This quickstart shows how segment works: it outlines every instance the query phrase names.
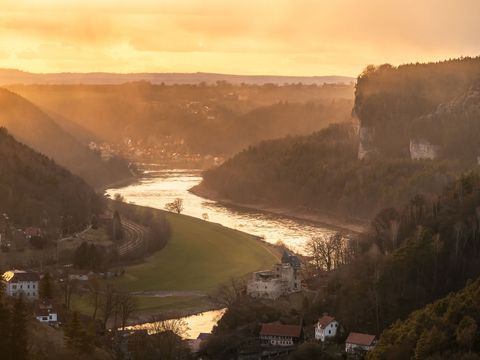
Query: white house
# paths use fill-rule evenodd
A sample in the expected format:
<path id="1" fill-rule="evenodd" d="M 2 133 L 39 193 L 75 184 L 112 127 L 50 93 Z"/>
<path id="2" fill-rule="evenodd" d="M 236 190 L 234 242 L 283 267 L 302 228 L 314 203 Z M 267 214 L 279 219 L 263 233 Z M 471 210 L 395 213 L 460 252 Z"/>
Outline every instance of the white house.
<path id="1" fill-rule="evenodd" d="M 3 274 L 2 279 L 5 285 L 5 291 L 7 296 L 14 297 L 20 296 L 21 293 L 25 298 L 29 300 L 33 300 L 38 299 L 39 295 L 39 282 L 40 278 L 38 273 L 34 272 L 18 270 L 11 270 L 13 271 L 8 271 Z"/>
<path id="2" fill-rule="evenodd" d="M 35 316 L 37 320 L 43 323 L 56 323 L 58 320 L 58 316 L 57 312 L 55 308 L 51 303 L 47 302 L 42 302 L 37 305 L 37 307 L 35 311 Z"/>
<path id="3" fill-rule="evenodd" d="M 375 346 L 376 338 L 374 335 L 359 333 L 351 332 L 346 340 L 345 347 L 345 351 L 348 353 L 363 352 L 367 352 L 371 350 Z"/>
<path id="4" fill-rule="evenodd" d="M 260 335 L 261 344 L 265 346 L 283 346 L 285 347 L 292 346 L 299 342 L 301 335 L 302 331 L 302 327 L 298 325 L 267 324 L 262 324 Z"/>
<path id="5" fill-rule="evenodd" d="M 315 339 L 324 342 L 326 339 L 336 337 L 337 331 L 339 324 L 335 319 L 336 318 L 326 315 L 322 316 L 315 325 Z"/>

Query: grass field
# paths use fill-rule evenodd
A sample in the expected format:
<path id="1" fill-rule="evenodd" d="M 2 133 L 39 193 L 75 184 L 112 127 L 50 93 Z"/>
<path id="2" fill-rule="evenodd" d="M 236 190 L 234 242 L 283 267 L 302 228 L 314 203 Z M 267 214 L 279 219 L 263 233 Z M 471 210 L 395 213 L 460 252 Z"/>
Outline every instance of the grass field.
<path id="1" fill-rule="evenodd" d="M 131 266 L 125 268 L 126 272 L 122 278 L 115 280 L 115 284 L 120 288 L 127 291 L 196 290 L 207 291 L 228 280 L 233 277 L 240 277 L 257 270 L 270 268 L 278 259 L 278 254 L 270 247 L 244 233 L 195 218 L 168 213 L 168 218 L 173 230 L 172 236 L 165 247 L 160 251 L 147 258 L 144 263 Z"/>

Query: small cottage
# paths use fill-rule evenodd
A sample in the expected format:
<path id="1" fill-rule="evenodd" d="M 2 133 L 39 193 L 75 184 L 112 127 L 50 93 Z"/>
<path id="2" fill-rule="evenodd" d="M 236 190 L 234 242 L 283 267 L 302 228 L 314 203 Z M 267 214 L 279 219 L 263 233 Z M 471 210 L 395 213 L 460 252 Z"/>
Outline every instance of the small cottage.
<path id="1" fill-rule="evenodd" d="M 58 314 L 55 308 L 51 302 L 45 301 L 41 301 L 43 302 L 38 303 L 35 311 L 35 318 L 40 322 L 44 323 L 53 324 L 58 322 Z"/>
<path id="2" fill-rule="evenodd" d="M 339 323 L 335 319 L 335 318 L 328 315 L 323 315 L 325 316 L 321 317 L 315 325 L 315 339 L 319 341 L 323 342 L 329 338 L 332 338 L 336 336 Z"/>
<path id="3" fill-rule="evenodd" d="M 345 350 L 347 353 L 364 352 L 370 351 L 375 345 L 376 339 L 374 335 L 359 333 L 351 332 L 346 340 L 345 346 Z"/>

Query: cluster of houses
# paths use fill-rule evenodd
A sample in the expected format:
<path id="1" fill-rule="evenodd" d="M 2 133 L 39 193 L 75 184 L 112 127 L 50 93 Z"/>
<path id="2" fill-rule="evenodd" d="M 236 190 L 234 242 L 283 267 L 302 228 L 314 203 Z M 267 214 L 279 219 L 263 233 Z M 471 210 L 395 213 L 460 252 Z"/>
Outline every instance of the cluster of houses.
<path id="1" fill-rule="evenodd" d="M 291 348 L 303 340 L 304 328 L 300 325 L 285 325 L 277 323 L 271 324 L 262 324 L 259 335 L 262 346 L 284 348 Z M 350 332 L 345 341 L 345 352 L 349 354 L 364 353 L 372 350 L 376 342 L 376 337 L 373 335 L 354 332 Z M 340 326 L 339 322 L 333 317 L 328 315 L 323 315 L 314 326 L 314 340 L 321 343 L 325 343 L 333 339 L 337 336 Z"/>
<path id="2" fill-rule="evenodd" d="M 8 251 L 12 249 L 19 250 L 24 249 L 27 245 L 29 240 L 35 237 L 42 237 L 45 235 L 42 229 L 35 227 L 28 227 L 24 229 L 18 229 L 13 226 L 8 214 L 4 213 L 0 215 L 0 248 L 4 251 Z"/>
<path id="3" fill-rule="evenodd" d="M 248 295 L 254 298 L 277 299 L 281 296 L 294 292 L 298 292 L 302 289 L 300 271 L 301 263 L 297 256 L 292 255 L 285 251 L 283 254 L 281 263 L 275 265 L 275 269 L 255 272 L 252 278 L 247 284 L 247 295 Z"/>
<path id="4" fill-rule="evenodd" d="M 1 279 L 4 285 L 6 295 L 15 298 L 21 296 L 25 299 L 36 303 L 35 310 L 35 318 L 40 322 L 54 325 L 58 323 L 59 319 L 57 310 L 53 303 L 45 300 L 40 300 L 39 288 L 40 286 L 40 275 L 37 273 L 32 271 L 16 270 L 12 270 L 4 273 Z"/>
<path id="5" fill-rule="evenodd" d="M 332 316 L 325 314 L 315 323 L 312 334 L 309 334 L 311 329 L 304 328 L 300 325 L 287 325 L 276 323 L 262 324 L 259 335 L 260 343 L 263 349 L 261 353 L 270 357 L 289 353 L 295 349 L 297 344 L 305 340 L 326 343 L 336 338 L 341 328 L 339 322 Z M 255 272 L 247 285 L 247 295 L 255 298 L 275 300 L 284 295 L 302 290 L 301 273 L 301 263 L 298 257 L 285 251 L 279 264 L 276 264 L 274 269 Z M 352 332 L 346 337 L 344 351 L 348 354 L 355 354 L 368 352 L 375 346 L 376 336 L 368 334 Z"/>

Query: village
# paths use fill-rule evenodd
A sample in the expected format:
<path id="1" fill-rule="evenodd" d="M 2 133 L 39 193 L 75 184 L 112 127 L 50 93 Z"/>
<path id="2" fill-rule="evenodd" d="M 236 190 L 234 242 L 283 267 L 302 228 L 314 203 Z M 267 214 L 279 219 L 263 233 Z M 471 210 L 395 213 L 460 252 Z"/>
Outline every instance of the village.
<path id="1" fill-rule="evenodd" d="M 60 329 L 65 328 L 73 315 L 69 303 L 73 291 L 86 291 L 95 281 L 122 276 L 124 271 L 107 269 L 76 269 L 74 264 L 66 263 L 58 257 L 58 242 L 55 247 L 54 256 L 42 258 L 42 262 L 31 262 L 31 267 L 17 268 L 13 267 L 3 272 L 2 279 L 5 295 L 15 301 L 21 298 L 28 303 L 31 319 L 48 326 Z M 295 351 L 302 344 L 318 344 L 327 351 L 336 355 L 344 354 L 351 358 L 360 359 L 375 346 L 377 336 L 356 332 L 346 333 L 342 323 L 332 315 L 325 313 L 313 324 L 308 325 L 301 321 L 297 324 L 285 324 L 279 321 L 267 323 L 258 322 L 258 334 L 239 350 L 239 359 L 281 359 Z M 272 268 L 252 273 L 247 280 L 241 294 L 255 301 L 270 305 L 278 301 L 308 291 L 304 277 L 303 267 L 306 260 L 284 249 L 280 262 Z M 134 330 L 124 328 L 133 309 L 128 310 L 128 301 L 122 304 L 119 299 L 119 304 L 112 310 L 112 318 L 96 320 L 104 323 L 110 331 L 104 332 L 99 325 L 96 331 L 109 339 L 111 346 L 119 350 L 123 359 L 134 359 L 132 349 L 138 346 L 139 339 L 152 336 L 147 330 Z M 46 235 L 44 229 L 29 227 L 22 230 L 12 228 L 9 224 L 8 215 L 4 214 L 0 236 L 0 244 L 4 253 L 13 252 L 20 249 L 23 253 L 27 247 L 34 248 Z M 211 333 L 200 333 L 196 339 L 179 339 L 190 351 L 193 357 L 202 358 L 202 346 L 211 337 Z M 101 221 L 113 221 L 113 214 L 101 216 Z M 82 235 L 75 235 L 62 241 L 74 241 Z M 128 251 L 124 241 L 115 246 Z M 53 294 L 55 287 L 63 293 L 59 296 Z M 83 314 L 84 321 L 90 321 Z M 125 221 L 127 228 L 132 225 Z M 66 303 L 59 300 L 65 298 Z"/>

